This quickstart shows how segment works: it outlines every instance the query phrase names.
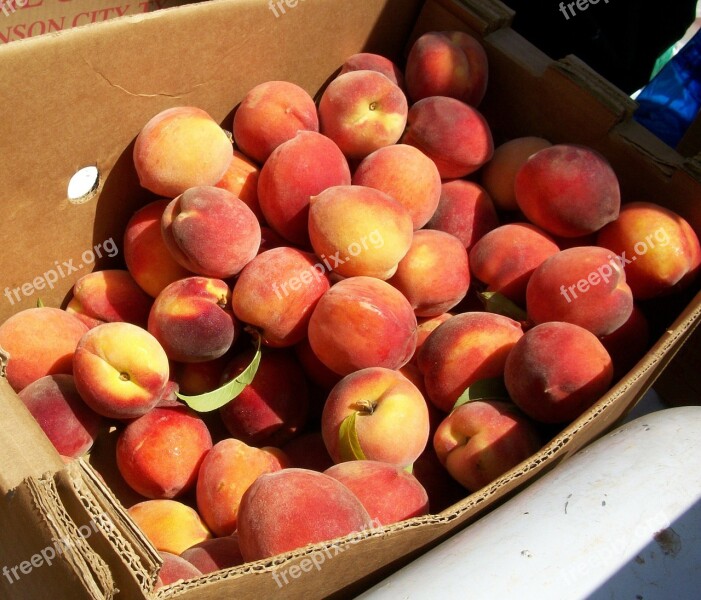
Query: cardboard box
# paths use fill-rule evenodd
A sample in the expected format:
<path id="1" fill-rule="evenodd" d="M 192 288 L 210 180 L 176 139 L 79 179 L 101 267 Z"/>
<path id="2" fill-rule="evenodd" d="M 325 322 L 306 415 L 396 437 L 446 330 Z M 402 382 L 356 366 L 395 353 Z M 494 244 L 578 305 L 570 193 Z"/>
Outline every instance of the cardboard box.
<path id="1" fill-rule="evenodd" d="M 696 160 L 685 160 L 629 118 L 636 104 L 573 57 L 555 63 L 508 27 L 513 14 L 496 0 L 284 0 L 275 12 L 265 0 L 224 0 L 131 17 L 0 47 L 0 79 L 13 96 L 0 103 L 0 138 L 11 147 L 0 170 L 3 216 L 0 220 L 0 320 L 35 303 L 39 295 L 46 305 L 60 305 L 77 277 L 92 268 L 118 267 L 122 256 L 96 256 L 107 240 L 118 242 L 130 214 L 152 197 L 139 188 L 131 160 L 133 140 L 144 123 L 158 111 L 184 103 L 202 107 L 229 129 L 234 105 L 256 84 L 273 78 L 294 81 L 315 95 L 348 55 L 363 50 L 382 53 L 401 62 L 414 38 L 428 30 L 462 29 L 482 37 L 490 59 L 490 87 L 482 107 L 498 141 L 525 134 L 541 135 L 555 142 L 578 142 L 595 148 L 609 158 L 620 179 L 624 198 L 653 200 L 680 212 L 701 235 L 700 172 Z M 353 536 L 171 586 L 151 595 L 160 559 L 89 464 L 79 461 L 65 467 L 5 380 L 0 376 L 0 597 L 35 598 L 50 592 L 54 598 L 170 598 L 201 600 L 229 597 L 273 597 L 279 591 L 287 598 L 348 597 L 477 518 L 607 430 L 641 398 L 691 334 L 701 318 L 701 295 L 697 286 L 682 297 L 652 306 L 659 338 L 648 354 L 586 414 L 556 435 L 540 452 L 490 485 L 443 512 L 377 530 L 360 541 Z M 99 186 L 84 202 L 70 202 L 65 195 L 70 176 L 85 165 L 96 165 L 100 173 Z M 42 551 L 53 546 L 61 558 L 49 565 Z M 310 572 L 308 556 L 326 556 L 324 564 Z M 2 566 L 16 567 L 19 578 L 7 577 Z M 279 584 L 284 569 L 288 583 Z"/>
<path id="2" fill-rule="evenodd" d="M 60 31 L 85 25 L 97 23 L 125 15 L 139 14 L 184 4 L 192 0 L 128 0 L 124 2 L 112 0 L 0 0 L 0 44 Z"/>

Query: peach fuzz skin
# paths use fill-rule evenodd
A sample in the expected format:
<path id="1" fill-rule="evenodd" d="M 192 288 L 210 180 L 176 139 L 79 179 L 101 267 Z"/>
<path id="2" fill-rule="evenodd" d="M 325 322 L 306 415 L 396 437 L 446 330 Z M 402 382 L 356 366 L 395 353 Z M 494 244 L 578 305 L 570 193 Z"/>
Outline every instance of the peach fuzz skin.
<path id="1" fill-rule="evenodd" d="M 133 153 L 133 159 L 141 186 L 162 197 L 174 198 L 190 187 L 215 185 L 223 177 L 231 162 L 233 155 L 233 147 L 226 134 L 207 112 L 195 107 L 174 107 L 160 112 L 149 120 L 136 138 Z"/>
<path id="2" fill-rule="evenodd" d="M 404 89 L 404 77 L 400 68 L 393 62 L 384 56 L 372 53 L 358 53 L 348 57 L 343 64 L 339 75 L 354 71 L 365 70 L 369 70 L 376 71 L 384 75 L 400 88 Z"/>
<path id="3" fill-rule="evenodd" d="M 461 406 L 450 413 L 439 426 L 434 435 L 433 445 L 439 460 L 455 480 L 465 487 L 469 492 L 474 492 L 487 485 L 538 451 L 542 444 L 534 425 L 510 403 L 498 401 L 476 401 Z"/>
<path id="4" fill-rule="evenodd" d="M 156 338 L 147 331 L 132 324 L 118 322 L 103 324 L 88 331 L 81 339 L 75 352 L 73 369 L 76 386 L 82 398 L 95 412 L 109 418 L 128 419 L 139 417 L 154 408 L 160 399 L 169 378 L 169 368 L 168 357 Z"/>
<path id="5" fill-rule="evenodd" d="M 47 375 L 72 373 L 74 354 L 77 346 L 83 335 L 88 331 L 88 327 L 75 316 L 57 308 L 44 307 L 27 309 L 13 315 L 0 325 L 0 346 L 9 356 L 6 372 L 7 380 L 16 393 L 34 381 Z"/>
<path id="6" fill-rule="evenodd" d="M 343 420 L 357 412 L 355 424 L 358 440 L 365 458 L 390 463 L 400 467 L 407 467 L 424 451 L 429 437 L 429 414 L 425 399 L 418 388 L 408 379 L 398 371 L 377 367 L 358 370 L 343 378 L 331 391 L 324 406 L 321 423 L 322 434 L 328 451 L 336 463 L 354 459 L 348 449 L 340 442 L 339 433 Z"/>

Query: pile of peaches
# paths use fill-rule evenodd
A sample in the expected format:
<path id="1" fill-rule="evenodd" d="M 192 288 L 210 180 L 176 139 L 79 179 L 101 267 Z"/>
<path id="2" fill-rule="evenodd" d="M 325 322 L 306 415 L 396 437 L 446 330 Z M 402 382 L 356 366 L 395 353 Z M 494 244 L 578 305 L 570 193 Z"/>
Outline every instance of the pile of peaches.
<path id="1" fill-rule="evenodd" d="M 403 72 L 387 58 L 367 53 L 351 56 L 316 101 L 292 82 L 272 81 L 253 87 L 237 106 L 230 135 L 200 107 L 173 107 L 152 117 L 137 136 L 133 157 L 140 184 L 155 197 L 132 216 L 123 235 L 124 269 L 96 271 L 79 278 L 64 309 L 41 307 L 20 311 L 0 326 L 0 344 L 9 354 L 7 378 L 63 457 L 86 455 L 100 432 L 117 431 L 116 469 L 139 501 L 130 503 L 130 514 L 165 559 L 162 584 L 281 553 L 364 529 L 438 511 L 486 485 L 538 451 L 552 434 L 590 408 L 649 348 L 648 326 L 640 303 L 688 289 L 700 269 L 701 249 L 695 232 L 683 218 L 645 198 L 622 204 L 618 180 L 609 162 L 591 148 L 530 137 L 507 140 L 495 148 L 490 127 L 478 109 L 488 86 L 487 55 L 478 41 L 464 32 L 429 32 L 413 43 Z"/>

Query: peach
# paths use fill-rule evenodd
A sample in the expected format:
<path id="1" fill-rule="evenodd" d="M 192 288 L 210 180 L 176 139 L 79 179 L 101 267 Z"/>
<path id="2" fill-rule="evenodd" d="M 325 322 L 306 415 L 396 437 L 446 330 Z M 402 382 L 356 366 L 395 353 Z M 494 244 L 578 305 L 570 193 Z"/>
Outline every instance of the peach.
<path id="1" fill-rule="evenodd" d="M 499 225 L 499 220 L 494 206 L 485 189 L 473 182 L 460 179 L 443 181 L 441 188 L 441 193 L 437 209 L 427 224 L 427 228 L 443 231 L 453 235 L 459 239 L 468 250 L 487 233 Z"/>
<path id="2" fill-rule="evenodd" d="M 701 248 L 698 237 L 687 221 L 672 211 L 651 202 L 632 202 L 623 206 L 617 220 L 605 226 L 598 234 L 597 243 L 615 253 L 619 264 L 625 269 L 626 279 L 636 299 L 649 299 L 685 289 L 696 277 L 701 267 Z"/>
<path id="3" fill-rule="evenodd" d="M 157 499 L 172 499 L 183 495 L 195 486 L 200 465 L 206 454 L 212 447 L 212 438 L 204 422 L 192 410 L 182 407 L 156 408 L 128 424 L 119 435 L 116 451 L 117 466 L 123 478 L 137 492 L 146 498 Z"/>
<path id="4" fill-rule="evenodd" d="M 451 313 L 443 313 L 443 314 L 431 317 L 426 317 L 417 319 L 417 342 L 415 351 L 409 363 L 408 364 L 416 365 L 417 361 L 417 358 L 421 348 L 431 333 L 440 325 L 453 316 Z"/>
<path id="5" fill-rule="evenodd" d="M 190 187 L 214 185 L 223 177 L 233 157 L 233 147 L 226 133 L 206 111 L 196 107 L 180 106 L 167 109 L 157 114 L 148 121 L 137 136 L 133 151 L 133 158 L 140 185 L 159 196 L 174 198 Z"/>
<path id="6" fill-rule="evenodd" d="M 237 534 L 231 534 L 233 535 L 205 540 L 189 548 L 182 553 L 181 557 L 196 567 L 201 573 L 206 574 L 240 565 L 244 563 L 239 546 Z"/>
<path id="7" fill-rule="evenodd" d="M 335 142 L 348 159 L 361 159 L 379 148 L 397 143 L 403 132 L 407 121 L 408 103 L 402 89 L 382 74 L 371 70 L 360 70 L 346 73 L 335 78 L 325 89 L 319 102 L 320 131 Z"/>
<path id="8" fill-rule="evenodd" d="M 433 439 L 434 448 L 439 459 L 453 478 L 471 492 L 481 489 L 538 451 L 542 444 L 535 426 L 509 403 L 498 401 L 474 401 L 459 407 L 450 413 L 437 429 Z"/>
<path id="9" fill-rule="evenodd" d="M 417 317 L 434 317 L 446 312 L 457 305 L 466 296 L 470 283 L 470 269 L 468 265 L 468 254 L 459 239 L 445 232 L 427 229 L 415 232 L 410 249 L 399 263 L 397 270 L 389 282 L 401 292 L 408 299 Z"/>
<path id="10" fill-rule="evenodd" d="M 461 178 L 477 170 L 491 159 L 493 152 L 493 140 L 490 128 L 483 116 L 474 108 L 456 99 L 443 96 L 432 96 L 418 101 L 409 110 L 406 130 L 401 140 L 405 144 L 415 146 L 435 162 L 442 179 Z"/>
<path id="11" fill-rule="evenodd" d="M 363 530 L 371 526 L 369 515 L 355 495 L 343 484 L 329 476 L 318 472 L 292 468 L 260 476 L 248 489 L 241 500 L 238 534 L 241 552 L 247 562 L 263 559 L 311 544 L 329 540 Z"/>
<path id="12" fill-rule="evenodd" d="M 483 47 L 475 38 L 464 32 L 458 31 L 450 31 L 440 32 L 434 31 L 425 33 L 414 42 L 408 55 L 406 69 L 406 83 L 409 95 L 415 102 L 431 96 L 446 96 L 461 100 L 473 106 L 478 106 L 486 93 L 488 74 L 488 59 Z"/>
<path id="13" fill-rule="evenodd" d="M 147 294 L 154 298 L 169 284 L 193 274 L 176 262 L 165 243 L 161 231 L 161 218 L 170 200 L 164 199 L 151 202 L 134 213 L 127 224 L 124 235 L 124 257 L 127 268 L 135 281 Z"/>
<path id="14" fill-rule="evenodd" d="M 329 283 L 324 266 L 311 254 L 291 247 L 282 247 L 269 250 L 259 255 L 245 267 L 234 285 L 232 296 L 232 307 L 237 318 L 259 330 L 264 344 L 274 347 L 292 346 L 305 338 L 310 317 L 318 301 L 329 288 Z"/>
<path id="15" fill-rule="evenodd" d="M 301 435 L 291 440 L 282 446 L 282 450 L 288 458 L 291 467 L 307 469 L 322 472 L 331 467 L 334 463 L 327 450 L 320 431 L 313 431 Z"/>
<path id="16" fill-rule="evenodd" d="M 305 90 L 293 83 L 285 81 L 269 81 L 255 86 L 246 94 L 235 112 L 233 123 L 233 135 L 237 146 L 246 155 L 263 164 L 277 147 L 294 137 L 298 131 L 319 131 L 319 125 L 316 107 L 312 98 Z"/>
<path id="17" fill-rule="evenodd" d="M 400 88 L 404 88 L 404 77 L 401 70 L 395 63 L 385 56 L 366 52 L 361 52 L 350 56 L 344 61 L 339 75 L 354 71 L 365 70 L 376 71 L 384 75 Z"/>
<path id="18" fill-rule="evenodd" d="M 252 382 L 243 389 L 239 395 L 219 410 L 222 421 L 232 436 L 251 446 L 280 446 L 297 434 L 306 422 L 309 402 L 306 380 L 302 369 L 291 350 L 271 350 L 266 348 L 262 354 L 258 369 Z M 222 377 L 223 384 L 241 373 L 250 364 L 254 353 L 250 351 L 238 355 L 227 366 Z"/>
<path id="19" fill-rule="evenodd" d="M 194 396 L 206 393 L 216 389 L 220 386 L 223 372 L 231 357 L 227 353 L 221 357 L 208 361 L 192 363 L 177 363 L 171 371 L 178 386 L 181 393 L 190 396 Z"/>
<path id="20" fill-rule="evenodd" d="M 387 525 L 415 517 L 428 514 L 428 496 L 426 490 L 414 476 L 403 469 L 389 463 L 370 460 L 358 460 L 337 464 L 326 470 L 326 474 L 341 482 L 357 496 L 373 520 L 383 525 Z"/>
<path id="21" fill-rule="evenodd" d="M 547 259 L 532 273 L 527 286 L 526 301 L 527 312 L 531 320 L 538 324 L 550 321 L 564 321 L 578 325 L 590 331 L 596 336 L 606 335 L 616 330 L 629 318 L 633 307 L 633 297 L 630 287 L 626 284 L 626 273 L 607 249 L 596 246 L 583 246 L 561 251 Z"/>
<path id="22" fill-rule="evenodd" d="M 396 144 L 378 149 L 363 159 L 355 170 L 352 179 L 352 184 L 370 187 L 384 192 L 396 200 L 409 211 L 415 230 L 423 227 L 435 212 L 441 195 L 441 178 L 435 163 L 420 151 L 412 146 L 401 144 Z"/>
<path id="23" fill-rule="evenodd" d="M 160 399 L 168 381 L 169 375 L 168 357 L 156 338 L 143 328 L 127 323 L 117 322 L 103 324 L 88 331 L 81 339 L 75 351 L 73 372 L 77 389 L 86 404 L 96 412 L 108 418 L 123 419 L 137 418 L 153 409 Z"/>
<path id="24" fill-rule="evenodd" d="M 417 357 L 417 365 L 423 375 L 427 393 L 431 402 L 439 409 L 446 413 L 450 412 L 461 394 L 471 385 L 478 381 L 502 376 L 507 356 L 523 334 L 520 324 L 512 319 L 496 314 L 481 312 L 466 312 L 452 317 L 435 329 L 427 338 Z"/>
<path id="25" fill-rule="evenodd" d="M 122 321 L 145 327 L 153 299 L 140 287 L 128 271 L 124 270 L 103 270 L 86 274 L 76 281 L 73 287 L 73 297 L 67 306 L 66 311 L 75 315 L 81 319 L 85 318 L 96 321 L 97 323 Z"/>
<path id="26" fill-rule="evenodd" d="M 102 421 L 102 417 L 90 409 L 84 402 L 76 389 L 73 376 L 66 374 L 55 374 L 39 378 L 22 389 L 18 394 L 20 398 L 58 452 L 65 457 L 75 458 L 83 455 L 90 450 L 98 434 Z"/>
<path id="27" fill-rule="evenodd" d="M 0 346 L 9 356 L 6 372 L 7 381 L 17 393 L 34 381 L 47 375 L 72 373 L 75 348 L 83 335 L 88 331 L 88 327 L 75 316 L 57 308 L 44 307 L 25 309 L 13 315 L 0 325 Z"/>
<path id="28" fill-rule="evenodd" d="M 195 510 L 179 501 L 168 499 L 155 499 L 140 502 L 129 508 L 127 512 L 139 528 L 158 551 L 167 552 L 178 555 L 194 545 L 212 537 L 211 533 Z"/>
<path id="29" fill-rule="evenodd" d="M 357 371 L 343 378 L 331 391 L 324 406 L 321 424 L 321 430 L 328 452 L 336 463 L 355 459 L 347 438 L 341 430 L 348 418 L 354 418 L 357 441 L 366 459 L 383 461 L 402 467 L 410 465 L 425 449 L 429 435 L 429 415 L 425 399 L 418 388 L 408 379 L 397 371 L 380 367 L 373 367 Z"/>
<path id="30" fill-rule="evenodd" d="M 527 136 L 510 140 L 496 147 L 492 158 L 484 167 L 481 174 L 481 180 L 482 184 L 489 194 L 496 207 L 505 211 L 516 211 L 519 207 L 516 199 L 514 186 L 516 175 L 525 162 L 535 153 L 552 145 L 549 141 L 543 138 L 534 136 Z"/>
<path id="31" fill-rule="evenodd" d="M 228 191 L 245 203 L 254 214 L 259 222 L 263 221 L 263 215 L 259 205 L 257 189 L 260 171 L 259 167 L 243 153 L 238 150 L 234 149 L 233 158 L 226 172 L 220 181 L 215 186 L 224 189 Z"/>
<path id="32" fill-rule="evenodd" d="M 307 378 L 314 384 L 324 390 L 328 391 L 340 380 L 342 376 L 334 372 L 321 361 L 316 355 L 312 349 L 307 337 L 294 346 L 296 356 Z"/>
<path id="33" fill-rule="evenodd" d="M 271 155 L 262 168 L 258 186 L 259 202 L 266 221 L 275 232 L 295 244 L 305 247 L 309 245 L 307 226 L 310 198 L 329 187 L 337 185 L 348 185 L 351 181 L 351 173 L 346 159 L 341 151 L 333 141 L 319 133 L 302 131 L 286 142 L 280 145 Z"/>
<path id="34" fill-rule="evenodd" d="M 634 305 L 631 315 L 623 325 L 611 333 L 599 339 L 611 357 L 614 369 L 614 381 L 621 379 L 646 353 L 650 345 L 650 327 L 647 319 L 642 311 L 638 306 Z"/>
<path id="35" fill-rule="evenodd" d="M 504 373 L 506 387 L 512 400 L 526 415 L 539 422 L 553 424 L 568 423 L 577 418 L 595 403 L 608 389 L 612 381 L 613 367 L 609 354 L 595 335 L 580 326 L 563 322 L 551 322 L 538 325 L 526 332 L 515 346 L 507 359 Z"/>
<path id="36" fill-rule="evenodd" d="M 200 467 L 196 487 L 197 506 L 200 514 L 211 530 L 218 536 L 231 535 L 237 528 L 239 507 L 243 494 L 260 475 L 279 470 L 284 467 L 279 456 L 265 449 L 254 448 L 237 439 L 229 438 L 218 442 L 206 456 Z"/>
<path id="37" fill-rule="evenodd" d="M 520 306 L 525 306 L 527 284 L 534 270 L 547 259 L 561 251 L 554 240 L 543 231 L 536 227 L 527 223 L 508 223 L 489 232 L 475 244 L 469 254 L 470 268 L 475 277 L 488 286 L 486 290 L 500 293 Z"/>
<path id="38" fill-rule="evenodd" d="M 395 370 L 408 362 L 415 349 L 417 324 L 415 314 L 407 299 L 396 289 L 384 281 L 370 277 L 352 277 L 335 283 L 319 300 L 309 321 L 308 336 L 312 350 L 324 364 L 335 372 L 344 375 L 368 367 L 384 367 Z"/>
<path id="39" fill-rule="evenodd" d="M 185 268 L 199 275 L 222 279 L 234 276 L 240 272 L 246 264 L 256 256 L 261 240 L 260 226 L 254 214 L 245 203 L 226 190 L 211 186 L 192 187 L 169 203 L 163 214 L 161 222 L 163 239 L 175 260 Z"/>
<path id="40" fill-rule="evenodd" d="M 175 554 L 161 551 L 159 554 L 163 561 L 154 590 L 165 586 L 170 585 L 179 581 L 187 580 L 199 577 L 203 574 L 201 570 L 185 559 Z"/>
<path id="41" fill-rule="evenodd" d="M 615 173 L 606 159 L 593 149 L 573 144 L 558 144 L 543 149 L 530 156 L 517 172 L 514 187 L 517 204 L 529 221 L 554 235 L 565 237 L 576 237 L 595 232 L 618 217 L 621 201 L 619 182 Z"/>
<path id="42" fill-rule="evenodd" d="M 162 345 L 171 360 L 182 362 L 202 362 L 215 359 L 225 354 L 238 336 L 239 326 L 231 310 L 231 291 L 223 280 L 194 276 L 171 283 L 161 292 L 155 300 L 148 319 L 148 330 Z"/>
<path id="43" fill-rule="evenodd" d="M 330 187 L 311 199 L 308 228 L 310 240 L 315 252 L 330 270 L 344 277 L 365 276 L 387 279 L 393 275 L 399 262 L 407 252 L 411 244 L 413 228 L 412 218 L 408 210 L 385 192 L 365 186 L 352 185 Z"/>

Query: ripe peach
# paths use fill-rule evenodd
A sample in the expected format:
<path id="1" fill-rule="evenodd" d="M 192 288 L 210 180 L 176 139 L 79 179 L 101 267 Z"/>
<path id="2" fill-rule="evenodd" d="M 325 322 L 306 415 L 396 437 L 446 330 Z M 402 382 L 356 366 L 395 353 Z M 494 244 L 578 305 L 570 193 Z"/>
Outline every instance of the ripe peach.
<path id="1" fill-rule="evenodd" d="M 369 70 L 361 70 L 349 72 L 339 76 L 328 85 L 319 102 L 320 132 L 332 139 L 348 159 L 361 159 L 379 148 L 396 143 L 402 135 L 407 119 L 408 104 L 406 97 L 400 88 L 381 73 Z"/>
<path id="2" fill-rule="evenodd" d="M 294 438 L 282 446 L 282 450 L 288 458 L 291 467 L 307 469 L 322 472 L 331 467 L 334 463 L 327 450 L 320 431 L 312 431 Z"/>
<path id="3" fill-rule="evenodd" d="M 519 208 L 516 199 L 514 187 L 516 174 L 527 160 L 531 156 L 537 152 L 552 145 L 549 141 L 543 138 L 531 136 L 512 139 L 496 147 L 492 158 L 483 168 L 481 176 L 482 184 L 489 194 L 496 207 L 505 211 L 515 211 Z"/>
<path id="4" fill-rule="evenodd" d="M 569 144 L 558 144 L 543 149 L 530 156 L 516 174 L 514 191 L 518 205 L 529 221 L 550 233 L 564 237 L 576 237 L 595 232 L 618 217 L 621 199 L 617 176 L 606 159 L 591 148 Z"/>
<path id="5" fill-rule="evenodd" d="M 414 351 L 416 343 L 416 317 L 407 299 L 396 289 L 384 281 L 370 277 L 353 277 L 335 283 L 321 298 L 315 308 L 309 321 L 308 336 L 312 350 L 327 367 L 342 375 L 367 367 L 384 367 L 395 370 L 407 363 Z"/>
<path id="6" fill-rule="evenodd" d="M 461 100 L 476 107 L 481 101 L 486 93 L 488 74 L 488 65 L 487 56 L 482 46 L 475 38 L 464 32 L 458 31 L 439 32 L 435 31 L 423 34 L 413 45 L 408 55 L 406 69 L 406 81 L 409 95 L 415 102 L 431 96 L 446 96 Z"/>
<path id="7" fill-rule="evenodd" d="M 433 444 L 438 458 L 454 479 L 471 492 L 475 492 L 493 481 L 538 451 L 542 444 L 537 431 L 532 423 L 517 411 L 515 406 L 507 402 L 493 401 L 475 401 L 461 406 L 450 413 L 437 429 L 433 439 Z"/>
<path id="8" fill-rule="evenodd" d="M 74 314 L 81 319 L 85 318 L 96 321 L 92 326 L 101 322 L 111 322 L 122 321 L 145 327 L 153 299 L 140 287 L 128 271 L 115 269 L 98 271 L 87 274 L 78 279 L 73 287 L 73 297 L 66 308 L 67 312 Z"/>
<path id="9" fill-rule="evenodd" d="M 293 83 L 285 81 L 269 81 L 255 86 L 244 97 L 236 111 L 233 122 L 233 133 L 236 144 L 246 155 L 263 164 L 277 147 L 295 136 L 300 130 L 317 132 L 319 128 L 316 107 L 312 98 L 305 90 Z"/>
<path id="10" fill-rule="evenodd" d="M 134 213 L 127 224 L 124 235 L 124 257 L 127 268 L 138 285 L 154 299 L 168 284 L 193 274 L 176 262 L 165 243 L 161 231 L 161 218 L 170 200 L 164 199 L 151 202 Z"/>
<path id="11" fill-rule="evenodd" d="M 157 339 L 144 329 L 128 323 L 117 322 L 103 324 L 88 331 L 81 339 L 76 349 L 73 364 L 73 372 L 77 389 L 83 399 L 95 412 L 109 418 L 128 419 L 139 417 L 154 408 L 160 399 L 169 378 L 169 365 L 167 356 Z"/>
<path id="12" fill-rule="evenodd" d="M 564 321 L 584 327 L 597 336 L 607 335 L 621 326 L 630 316 L 633 306 L 633 295 L 626 281 L 626 274 L 607 249 L 596 246 L 583 246 L 561 251 L 547 259 L 532 273 L 527 288 L 526 303 L 528 315 L 536 324 L 551 321 Z"/>
<path id="13" fill-rule="evenodd" d="M 365 70 L 376 71 L 384 75 L 400 88 L 404 88 L 404 77 L 400 68 L 393 62 L 384 56 L 372 53 L 363 52 L 352 55 L 345 60 L 339 73 L 339 75 L 354 71 Z"/>
<path id="14" fill-rule="evenodd" d="M 263 221 L 263 215 L 259 205 L 257 189 L 260 171 L 259 167 L 243 153 L 238 150 L 234 149 L 233 158 L 229 167 L 223 177 L 215 186 L 224 189 L 228 191 L 245 203 L 254 214 L 260 223 Z"/>
<path id="15" fill-rule="evenodd" d="M 404 469 L 385 462 L 369 460 L 356 460 L 335 465 L 326 470 L 326 474 L 341 482 L 356 495 L 374 521 L 386 525 L 427 514 L 429 505 L 427 492 L 418 480 Z"/>
<path id="16" fill-rule="evenodd" d="M 218 442 L 206 456 L 200 467 L 196 487 L 197 507 L 205 522 L 217 536 L 231 535 L 237 528 L 237 519 L 241 498 L 250 485 L 262 474 L 279 470 L 285 466 L 277 455 L 265 449 L 254 448 L 237 439 L 230 438 Z"/>
<path id="17" fill-rule="evenodd" d="M 560 251 L 553 239 L 540 229 L 527 223 L 510 223 L 501 226 L 487 233 L 472 249 L 469 254 L 470 268 L 475 277 L 487 285 L 487 290 L 502 294 L 520 306 L 525 306 L 527 284 L 534 270 L 547 259 Z"/>
<path id="18" fill-rule="evenodd" d="M 232 295 L 232 305 L 236 318 L 259 329 L 264 344 L 274 347 L 292 346 L 305 338 L 311 314 L 319 299 L 330 287 L 324 266 L 311 254 L 291 247 L 281 247 L 264 252 L 251 261 L 244 269 L 235 283 Z"/>
<path id="19" fill-rule="evenodd" d="M 483 116 L 474 108 L 456 99 L 443 96 L 432 96 L 418 101 L 409 110 L 406 130 L 402 138 L 402 142 L 416 147 L 434 161 L 443 179 L 460 178 L 474 172 L 491 159 L 493 152 L 493 141 L 490 128 Z"/>
<path id="20" fill-rule="evenodd" d="M 223 356 L 232 345 L 238 334 L 239 326 L 231 311 L 231 292 L 223 280 L 194 276 L 173 283 L 166 287 L 155 300 L 148 319 L 148 330 L 162 345 L 171 360 L 182 362 L 201 362 L 210 360 Z"/>
<path id="21" fill-rule="evenodd" d="M 633 202 L 623 206 L 617 220 L 605 226 L 598 234 L 597 244 L 614 252 L 620 265 L 625 269 L 626 279 L 636 299 L 648 299 L 684 289 L 695 279 L 701 267 L 701 248 L 698 237 L 687 221 L 677 214 L 661 206 L 647 202 Z"/>
<path id="22" fill-rule="evenodd" d="M 174 198 L 190 187 L 214 185 L 223 177 L 233 157 L 233 147 L 227 135 L 205 110 L 194 107 L 181 106 L 167 109 L 151 118 L 137 136 L 133 151 L 133 159 L 141 186 L 160 196 Z"/>
<path id="23" fill-rule="evenodd" d="M 372 367 L 354 372 L 342 379 L 329 393 L 322 415 L 321 430 L 328 452 L 336 463 L 355 459 L 339 433 L 345 420 L 354 414 L 357 439 L 366 459 L 386 462 L 402 467 L 410 465 L 425 449 L 429 435 L 429 417 L 426 402 L 419 389 L 400 372 L 380 367 Z"/>
<path id="24" fill-rule="evenodd" d="M 176 363 L 171 369 L 171 373 L 181 393 L 185 395 L 192 396 L 203 394 L 218 388 L 221 382 L 224 370 L 231 358 L 228 353 L 221 357 L 208 361 L 193 363 Z"/>
<path id="25" fill-rule="evenodd" d="M 244 388 L 239 395 L 219 410 L 222 421 L 232 436 L 251 446 L 274 446 L 278 447 L 296 435 L 306 422 L 309 402 L 307 386 L 303 371 L 291 350 L 274 350 L 264 349 L 258 369 L 252 382 Z M 223 384 L 241 373 L 250 364 L 254 353 L 250 351 L 237 355 L 227 366 L 222 377 Z"/>
<path id="26" fill-rule="evenodd" d="M 13 315 L 0 325 L 0 346 L 9 356 L 6 372 L 7 381 L 17 393 L 34 381 L 47 375 L 72 373 L 75 349 L 82 336 L 88 331 L 88 327 L 75 316 L 57 308 L 44 307 L 26 309 Z"/>
<path id="27" fill-rule="evenodd" d="M 18 395 L 60 455 L 72 458 L 81 456 L 89 451 L 95 440 L 102 422 L 102 417 L 90 409 L 81 398 L 75 386 L 73 375 L 58 374 L 41 377 L 23 388 Z"/>
<path id="28" fill-rule="evenodd" d="M 487 233 L 499 225 L 499 220 L 493 204 L 485 189 L 473 182 L 460 179 L 443 181 L 441 188 L 441 195 L 437 209 L 427 224 L 427 228 L 446 232 L 458 238 L 468 250 Z"/>
<path id="29" fill-rule="evenodd" d="M 309 243 L 307 227 L 310 198 L 331 186 L 351 184 L 351 176 L 349 166 L 342 152 L 332 140 L 318 133 L 302 131 L 276 149 L 262 168 L 258 188 L 260 206 L 267 222 L 273 230 L 286 239 L 298 245 L 306 247 Z"/>
<path id="30" fill-rule="evenodd" d="M 245 493 L 241 501 L 238 533 L 241 552 L 246 561 L 253 561 L 273 556 L 311 544 L 329 540 L 362 530 L 371 526 L 369 515 L 355 495 L 343 484 L 329 476 L 318 472 L 292 468 L 260 476 Z"/>
<path id="31" fill-rule="evenodd" d="M 315 252 L 331 270 L 344 277 L 365 276 L 387 279 L 393 275 L 399 262 L 407 252 L 411 244 L 413 228 L 411 216 L 407 209 L 387 194 L 379 190 L 364 186 L 332 186 L 311 199 L 309 215 L 309 236 Z"/>
<path id="32" fill-rule="evenodd" d="M 196 544 L 212 537 L 211 533 L 196 511 L 192 508 L 176 500 L 164 499 L 157 499 L 143 501 L 132 506 L 127 511 L 132 519 L 157 550 L 179 555 L 187 549 Z"/>
<path id="33" fill-rule="evenodd" d="M 607 390 L 612 382 L 613 368 L 611 358 L 599 340 L 589 331 L 577 325 L 563 322 L 550 322 L 538 325 L 525 333 L 523 337 L 514 347 L 507 360 L 504 374 L 506 387 L 512 400 L 526 415 L 539 422 L 557 424 L 571 422 L 593 405 Z"/>
<path id="34" fill-rule="evenodd" d="M 222 537 L 205 540 L 189 548 L 182 553 L 181 557 L 196 567 L 201 573 L 206 574 L 240 565 L 245 563 L 240 551 L 237 535 L 235 533 L 229 536 Z"/>
<path id="35" fill-rule="evenodd" d="M 396 144 L 378 149 L 363 159 L 354 172 L 352 179 L 353 184 L 374 188 L 384 192 L 402 204 L 410 213 L 415 231 L 424 226 L 435 212 L 441 195 L 441 178 L 435 163 L 420 151 L 412 146 L 401 144 Z"/>
<path id="36" fill-rule="evenodd" d="M 409 301 L 417 317 L 428 317 L 437 316 L 453 308 L 466 296 L 470 283 L 470 269 L 468 265 L 468 254 L 459 239 L 445 232 L 427 229 L 415 232 L 410 249 L 399 263 L 397 270 L 389 282 L 401 292 Z"/>
<path id="37" fill-rule="evenodd" d="M 158 577 L 157 582 L 154 588 L 156 590 L 168 585 L 181 581 L 192 579 L 199 577 L 203 574 L 201 570 L 185 559 L 175 554 L 161 551 L 159 553 L 163 561 Z"/>
<path id="38" fill-rule="evenodd" d="M 254 214 L 243 201 L 224 189 L 210 186 L 190 188 L 169 203 L 163 214 L 161 222 L 163 239 L 175 260 L 185 268 L 199 275 L 223 279 L 236 275 L 256 256 L 261 240 L 260 226 Z"/>
<path id="39" fill-rule="evenodd" d="M 471 385 L 479 380 L 500 377 L 503 373 L 504 367 L 508 354 L 523 334 L 520 324 L 513 320 L 497 314 L 482 312 L 466 312 L 452 317 L 433 331 L 426 340 L 417 357 L 417 365 L 423 375 L 427 393 L 431 402 L 438 408 L 446 413 L 450 412 L 460 395 Z"/>
<path id="40" fill-rule="evenodd" d="M 182 495 L 194 487 L 201 462 L 212 447 L 212 438 L 204 422 L 196 414 L 185 407 L 156 408 L 128 424 L 119 436 L 116 451 L 117 466 L 122 476 L 129 485 L 142 496 L 153 499 L 171 499 Z"/>

